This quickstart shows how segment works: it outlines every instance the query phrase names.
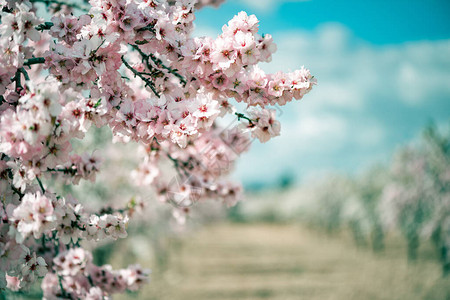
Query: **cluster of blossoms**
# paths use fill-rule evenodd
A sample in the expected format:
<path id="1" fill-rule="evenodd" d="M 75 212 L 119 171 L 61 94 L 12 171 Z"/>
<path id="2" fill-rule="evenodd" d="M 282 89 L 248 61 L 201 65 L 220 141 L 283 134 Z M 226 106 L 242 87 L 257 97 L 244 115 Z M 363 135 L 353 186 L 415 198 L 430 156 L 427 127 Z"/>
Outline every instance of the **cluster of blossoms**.
<path id="1" fill-rule="evenodd" d="M 55 15 L 48 22 L 36 16 L 38 1 L 0 1 L 0 50 L 3 54 L 0 60 L 0 268 L 0 289 L 17 290 L 27 288 L 41 277 L 45 298 L 102 299 L 114 293 L 137 289 L 148 280 L 148 273 L 136 266 L 114 272 L 110 266 L 97 267 L 92 262 L 92 255 L 80 246 L 87 242 L 127 237 L 126 227 L 134 209 L 133 205 L 117 210 L 109 208 L 97 213 L 79 203 L 69 195 L 59 195 L 49 189 L 54 182 L 77 185 L 81 180 L 95 181 L 102 164 L 101 152 L 75 153 L 71 145 L 75 138 L 81 140 L 92 126 L 110 128 L 115 142 L 135 142 L 142 146 L 144 159 L 132 174 L 136 184 L 154 187 L 160 200 L 174 205 L 174 214 L 183 219 L 194 202 L 206 199 L 221 199 L 230 206 L 240 199 L 241 186 L 225 179 L 235 160 L 248 149 L 252 138 L 265 142 L 280 134 L 280 125 L 271 106 L 285 104 L 293 99 L 301 99 L 316 83 L 307 69 L 286 73 L 266 74 L 256 65 L 260 62 L 269 62 L 276 48 L 271 35 L 258 35 L 258 19 L 241 12 L 223 27 L 223 33 L 217 38 L 192 38 L 194 10 L 206 5 L 218 5 L 222 1 L 91 0 L 88 10 L 79 15 L 72 13 L 74 8 L 83 9 L 70 3 L 53 6 L 50 1 L 43 1 Z M 235 117 L 236 126 L 220 127 L 217 120 L 228 115 Z M 236 110 L 231 98 L 250 107 L 247 115 Z M 169 163 L 172 171 L 165 172 Z"/>
<path id="2" fill-rule="evenodd" d="M 62 252 L 53 259 L 53 267 L 54 272 L 45 277 L 42 283 L 42 287 L 45 299 L 59 299 L 63 298 L 76 299 L 103 299 L 114 293 L 121 293 L 127 290 L 132 291 L 138 290 L 144 283 L 148 281 L 148 271 L 144 270 L 138 266 L 131 266 L 126 269 L 113 270 L 110 265 L 106 265 L 99 267 L 92 263 L 92 254 L 81 248 L 72 248 L 72 249 Z"/>

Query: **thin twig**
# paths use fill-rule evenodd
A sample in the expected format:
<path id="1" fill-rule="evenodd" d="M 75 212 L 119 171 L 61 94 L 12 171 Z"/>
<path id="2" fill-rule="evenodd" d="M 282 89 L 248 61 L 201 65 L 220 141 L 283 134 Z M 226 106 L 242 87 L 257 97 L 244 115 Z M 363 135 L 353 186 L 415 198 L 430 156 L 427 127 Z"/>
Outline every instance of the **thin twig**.
<path id="1" fill-rule="evenodd" d="M 25 60 L 23 65 L 26 66 L 30 66 L 36 64 L 41 64 L 45 63 L 45 58 L 43 57 L 35 57 L 33 58 L 32 58 Z"/>
<path id="2" fill-rule="evenodd" d="M 44 23 L 39 25 L 35 27 L 35 29 L 42 32 L 42 31 L 51 29 L 51 28 L 54 24 L 51 22 L 46 22 Z"/>
<path id="3" fill-rule="evenodd" d="M 146 64 L 146 65 L 150 72 L 151 71 L 154 69 L 150 64 L 148 55 L 147 55 L 136 45 L 129 44 L 131 45 L 133 49 L 137 50 L 143 59 Z"/>
<path id="4" fill-rule="evenodd" d="M 150 87 L 155 95 L 159 98 L 160 98 L 160 96 L 158 92 L 156 90 L 154 86 L 154 83 L 147 78 L 145 77 L 139 72 L 129 65 L 127 61 L 124 58 L 124 56 L 122 56 L 121 59 L 124 64 L 129 70 L 133 72 L 134 75 L 140 78 L 145 82 L 146 86 Z"/>
<path id="5" fill-rule="evenodd" d="M 58 280 L 62 295 L 63 298 L 64 296 L 64 298 L 68 296 L 64 288 L 63 289 L 62 280 L 62 276 L 58 274 Z"/>
<path id="6" fill-rule="evenodd" d="M 40 178 L 36 176 L 36 178 L 41 189 L 43 194 L 45 194 L 45 192 L 46 192 L 42 183 L 40 179 L 38 179 Z"/>
<path id="7" fill-rule="evenodd" d="M 152 32 L 155 33 L 155 30 L 153 25 L 147 25 L 147 26 L 137 29 L 138 32 L 146 31 L 147 30 Z"/>
<path id="8" fill-rule="evenodd" d="M 138 45 L 129 44 L 131 45 L 133 49 L 137 50 L 142 57 L 146 62 L 148 68 L 150 69 L 149 61 L 148 63 L 149 58 L 153 61 L 155 65 L 166 70 L 170 73 L 177 77 L 180 81 L 185 86 L 187 82 L 185 78 L 176 71 L 178 70 L 165 66 L 163 63 L 160 59 L 156 57 L 152 54 L 146 54 L 140 49 Z"/>
<path id="9" fill-rule="evenodd" d="M 18 194 L 21 199 L 24 195 L 24 194 L 19 191 L 21 190 L 19 190 L 15 187 L 12 185 L 11 184 L 11 189 L 17 194 Z"/>
<path id="10" fill-rule="evenodd" d="M 66 168 L 58 169 L 48 168 L 47 171 L 50 172 L 63 172 L 65 174 L 71 174 L 72 176 L 76 174 L 77 173 L 77 169 L 73 168 Z"/>
<path id="11" fill-rule="evenodd" d="M 13 82 L 14 80 L 16 87 L 16 92 L 18 92 L 23 89 L 22 85 L 21 84 L 21 73 L 19 69 L 18 69 L 15 74 L 15 75 L 12 79 Z"/>
<path id="12" fill-rule="evenodd" d="M 23 89 L 21 81 L 21 74 L 23 74 L 25 78 L 25 80 L 29 80 L 29 76 L 24 67 L 22 67 L 16 70 L 15 76 L 11 78 L 11 81 L 14 81 L 16 85 L 16 91 L 19 91 Z M 32 65 L 45 63 L 45 58 L 41 57 L 33 57 L 35 58 L 31 58 L 24 61 L 23 66 L 27 66 L 29 67 Z"/>
<path id="13" fill-rule="evenodd" d="M 18 71 L 24 75 L 25 79 L 25 80 L 29 81 L 27 80 L 31 80 L 30 79 L 26 70 L 22 67 L 23 68 L 19 68 Z"/>
<path id="14" fill-rule="evenodd" d="M 164 65 L 162 61 L 163 60 L 161 60 L 153 55 L 154 54 L 149 54 L 149 56 L 156 65 L 161 67 L 165 69 L 170 73 L 176 76 L 183 84 L 184 85 L 186 85 L 187 81 L 186 80 L 183 76 L 178 73 L 176 69 L 173 69 Z"/>
<path id="15" fill-rule="evenodd" d="M 249 123 L 253 125 L 254 124 L 254 120 L 253 120 L 241 113 L 236 112 L 235 114 L 238 118 L 238 121 L 240 121 L 240 119 L 244 119 L 248 121 L 249 121 Z"/>

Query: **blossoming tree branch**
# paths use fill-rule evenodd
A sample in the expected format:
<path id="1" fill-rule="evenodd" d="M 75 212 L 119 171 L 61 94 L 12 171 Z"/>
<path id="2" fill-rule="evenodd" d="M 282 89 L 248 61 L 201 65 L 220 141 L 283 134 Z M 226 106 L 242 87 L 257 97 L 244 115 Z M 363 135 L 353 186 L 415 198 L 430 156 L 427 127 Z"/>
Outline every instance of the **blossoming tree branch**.
<path id="1" fill-rule="evenodd" d="M 203 6 L 217 4 L 222 1 L 90 0 L 90 5 L 54 0 L 0 0 L 0 175 L 0 290 L 24 291 L 43 278 L 41 285 L 45 298 L 103 299 L 128 290 L 136 290 L 148 281 L 148 272 L 137 265 L 119 270 L 93 264 L 93 256 L 83 245 L 107 239 L 125 238 L 127 225 L 138 204 L 132 199 L 119 210 L 108 207 L 99 212 L 93 211 L 69 195 L 53 192 L 50 183 L 60 181 L 67 185 L 76 185 L 82 180 L 94 181 L 101 167 L 102 149 L 94 153 L 74 153 L 71 140 L 82 140 L 91 126 L 110 128 L 115 142 L 133 142 L 144 146 L 147 154 L 133 174 L 137 184 L 153 186 L 160 200 L 179 207 L 204 199 L 221 199 L 229 206 L 239 200 L 241 186 L 226 179 L 229 167 L 248 147 L 253 137 L 264 143 L 281 132 L 273 106 L 301 99 L 315 85 L 315 79 L 305 67 L 291 73 L 267 74 L 258 67 L 258 62 L 269 62 L 276 49 L 270 34 L 259 35 L 257 17 L 241 12 L 225 25 L 219 37 L 192 37 L 194 13 Z M 225 128 L 219 126 L 218 121 L 227 115 L 235 116 L 239 125 Z M 43 10 L 50 12 L 51 18 L 46 20 L 37 14 Z M 245 103 L 246 111 L 238 111 L 235 103 Z M 168 179 L 171 171 L 177 176 L 177 185 Z"/>

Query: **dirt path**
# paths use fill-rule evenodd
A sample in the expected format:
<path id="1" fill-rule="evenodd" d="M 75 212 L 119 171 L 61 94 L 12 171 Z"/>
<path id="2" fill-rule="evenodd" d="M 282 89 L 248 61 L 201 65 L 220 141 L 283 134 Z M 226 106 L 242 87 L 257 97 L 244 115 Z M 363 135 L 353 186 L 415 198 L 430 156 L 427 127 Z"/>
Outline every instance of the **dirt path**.
<path id="1" fill-rule="evenodd" d="M 139 299 L 178 300 L 194 300 L 268 299 L 279 300 L 304 299 L 412 299 L 450 299 L 450 280 L 440 280 L 440 269 L 436 262 L 431 259 L 422 259 L 414 265 L 408 265 L 402 253 L 396 249 L 380 255 L 375 255 L 369 250 L 355 248 L 351 242 L 336 238 L 329 238 L 294 225 L 227 225 L 211 226 L 196 233 L 177 246 L 172 246 L 171 258 L 168 269 L 163 277 L 155 270 L 153 276 L 153 282 L 139 295 Z M 135 299 L 137 295 L 129 295 L 126 299 Z"/>

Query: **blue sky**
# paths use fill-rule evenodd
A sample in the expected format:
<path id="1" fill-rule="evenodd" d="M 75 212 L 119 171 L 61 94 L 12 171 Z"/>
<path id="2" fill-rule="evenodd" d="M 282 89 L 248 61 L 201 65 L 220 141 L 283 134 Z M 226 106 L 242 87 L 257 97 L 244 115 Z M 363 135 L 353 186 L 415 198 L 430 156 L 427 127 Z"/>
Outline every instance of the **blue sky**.
<path id="1" fill-rule="evenodd" d="M 240 1 L 228 1 L 218 9 L 206 9 L 198 13 L 197 24 L 211 26 L 219 28 L 238 12 L 244 10 L 252 14 L 256 14 L 261 21 L 260 25 L 263 31 L 275 31 L 297 29 L 313 30 L 322 23 L 337 22 L 346 26 L 358 37 L 372 43 L 381 45 L 392 43 L 399 43 L 407 41 L 444 39 L 450 37 L 450 1 L 444 0 L 399 0 L 351 1 L 321 0 L 299 1 L 292 0 L 288 1 L 278 0 L 242 0 Z"/>
<path id="2" fill-rule="evenodd" d="M 291 103 L 283 108 L 280 117 L 282 124 L 282 135 L 262 145 L 255 142 L 252 150 L 241 159 L 234 176 L 248 184 L 256 182 L 268 183 L 274 182 L 285 173 L 294 174 L 297 179 L 314 178 L 333 171 L 356 173 L 378 162 L 385 162 L 399 146 L 410 142 L 418 137 L 422 128 L 432 121 L 443 127 L 450 123 L 450 17 L 450 0 L 346 1 L 314 0 L 306 1 L 243 0 L 227 2 L 218 9 L 207 8 L 198 13 L 196 22 L 199 34 L 217 35 L 224 24 L 241 10 L 256 14 L 260 22 L 260 32 L 272 34 L 279 48 L 271 63 L 261 65 L 268 72 L 295 70 L 305 64 L 318 79 L 319 85 L 299 103 Z"/>

